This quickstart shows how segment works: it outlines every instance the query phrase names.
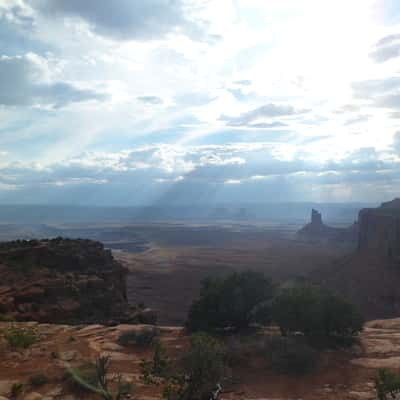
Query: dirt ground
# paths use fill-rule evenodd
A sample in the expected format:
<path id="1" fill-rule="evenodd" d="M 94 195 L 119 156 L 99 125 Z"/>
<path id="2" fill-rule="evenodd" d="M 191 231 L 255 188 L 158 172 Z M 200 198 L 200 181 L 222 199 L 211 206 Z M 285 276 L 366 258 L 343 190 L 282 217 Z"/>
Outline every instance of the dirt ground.
<path id="1" fill-rule="evenodd" d="M 13 326 L 33 328 L 37 334 L 38 340 L 30 349 L 14 351 L 9 347 L 1 332 L 8 329 L 9 323 L 0 322 L 0 396 L 7 396 L 13 383 L 23 383 L 23 390 L 18 399 L 37 399 L 56 400 L 95 399 L 100 397 L 83 392 L 77 392 L 64 378 L 67 367 L 76 367 L 86 362 L 95 360 L 100 354 L 109 356 L 112 362 L 108 377 L 113 388 L 119 374 L 126 381 L 132 382 L 135 388 L 133 397 L 142 400 L 153 400 L 160 399 L 165 382 L 161 381 L 157 384 L 145 384 L 141 378 L 140 363 L 142 359 L 150 360 L 153 352 L 152 348 L 123 347 L 117 344 L 117 340 L 122 332 L 144 329 L 139 325 L 122 325 L 111 327 L 97 325 L 75 326 L 29 323 L 18 323 Z M 292 377 L 272 372 L 262 355 L 253 357 L 248 365 L 233 365 L 225 374 L 233 378 L 223 384 L 222 400 L 281 400 L 306 399 L 312 400 L 375 399 L 373 380 L 377 369 L 382 366 L 398 369 L 400 320 L 393 320 L 372 322 L 368 324 L 361 338 L 361 345 L 346 351 L 323 351 L 317 370 L 310 374 Z M 164 345 L 171 360 L 180 356 L 188 344 L 188 338 L 183 329 L 176 327 L 161 327 L 160 340 Z M 29 378 L 38 373 L 45 374 L 49 381 L 45 385 L 35 386 L 29 384 Z M 266 333 L 260 333 L 260 341 Z"/>

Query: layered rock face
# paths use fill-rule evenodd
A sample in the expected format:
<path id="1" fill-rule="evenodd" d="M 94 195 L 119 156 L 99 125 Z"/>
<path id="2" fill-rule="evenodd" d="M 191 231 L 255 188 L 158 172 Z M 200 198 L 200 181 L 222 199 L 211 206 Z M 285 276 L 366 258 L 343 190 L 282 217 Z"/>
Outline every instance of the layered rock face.
<path id="1" fill-rule="evenodd" d="M 400 199 L 396 199 L 390 202 L 382 203 L 381 207 L 374 209 L 364 209 L 359 212 L 359 219 L 360 229 L 358 246 L 360 251 L 371 251 L 376 252 L 382 255 L 396 258 L 400 256 Z"/>
<path id="2" fill-rule="evenodd" d="M 133 322 L 137 315 L 136 311 L 128 306 L 126 292 L 126 278 L 127 270 L 113 258 L 111 251 L 105 249 L 101 243 L 88 240 L 73 240 L 59 238 L 50 240 L 17 241 L 0 243 L 0 314 L 8 315 L 18 320 L 32 320 L 44 322 L 66 322 L 71 323 L 94 322 L 111 323 L 116 321 Z"/>

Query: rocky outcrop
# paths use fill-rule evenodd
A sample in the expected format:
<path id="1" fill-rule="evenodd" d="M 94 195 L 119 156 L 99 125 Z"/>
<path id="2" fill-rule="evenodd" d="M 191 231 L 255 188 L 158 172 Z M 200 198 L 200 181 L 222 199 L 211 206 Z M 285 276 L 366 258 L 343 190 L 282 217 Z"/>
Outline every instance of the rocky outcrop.
<path id="1" fill-rule="evenodd" d="M 358 248 L 353 253 L 338 261 L 328 269 L 315 271 L 314 276 L 317 282 L 340 293 L 359 307 L 367 319 L 395 317 L 400 316 L 400 294 L 399 290 L 400 282 L 400 199 L 396 199 L 390 202 L 384 203 L 378 208 L 362 209 L 359 213 L 359 221 Z"/>
<path id="2" fill-rule="evenodd" d="M 17 241 L 0 243 L 0 314 L 6 315 L 21 321 L 26 320 L 33 320 L 43 322 L 53 322 L 72 323 L 93 322 L 112 323 L 117 321 L 132 322 L 142 313 L 128 306 L 126 291 L 126 280 L 127 270 L 113 258 L 111 251 L 104 249 L 102 243 L 88 240 L 74 240 L 58 238 L 50 240 Z"/>
<path id="3" fill-rule="evenodd" d="M 311 216 L 311 222 L 307 224 L 297 232 L 298 236 L 306 239 L 320 241 L 327 241 L 340 242 L 350 244 L 357 242 L 358 229 L 358 225 L 359 224 L 355 223 L 349 227 L 342 228 L 329 226 L 323 223 L 321 213 L 314 209 L 312 209 Z"/>
<path id="4" fill-rule="evenodd" d="M 358 245 L 359 250 L 365 252 L 374 252 L 386 256 L 395 258 L 400 257 L 400 198 L 384 203 L 379 208 L 371 209 L 364 209 L 359 212 L 359 221 L 360 229 Z"/>

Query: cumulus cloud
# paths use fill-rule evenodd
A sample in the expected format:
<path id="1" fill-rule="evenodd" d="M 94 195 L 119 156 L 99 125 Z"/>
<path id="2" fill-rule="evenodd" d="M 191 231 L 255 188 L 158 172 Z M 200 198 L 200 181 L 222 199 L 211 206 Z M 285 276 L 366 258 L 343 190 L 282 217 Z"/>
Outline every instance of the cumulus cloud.
<path id="1" fill-rule="evenodd" d="M 260 127 L 266 126 L 273 127 L 286 126 L 279 122 L 269 122 L 264 120 L 271 118 L 292 116 L 302 114 L 308 112 L 308 110 L 302 109 L 296 109 L 292 106 L 288 105 L 279 105 L 270 103 L 243 113 L 238 116 L 230 116 L 222 115 L 219 120 L 225 121 L 228 126 L 237 127 Z"/>
<path id="2" fill-rule="evenodd" d="M 380 63 L 396 58 L 400 56 L 400 33 L 386 36 L 379 40 L 376 44 L 374 50 L 370 53 L 370 57 L 376 62 Z"/>
<path id="3" fill-rule="evenodd" d="M 104 100 L 107 98 L 106 94 L 98 92 L 92 89 L 84 88 L 80 88 L 68 82 L 49 80 L 46 60 L 33 53 L 29 53 L 23 56 L 16 56 L 12 57 L 4 56 L 0 56 L 0 104 L 7 106 L 34 105 L 43 106 L 51 106 L 57 108 L 62 107 L 71 103 L 80 102 L 90 100 Z"/>
<path id="4" fill-rule="evenodd" d="M 50 17 L 63 17 L 78 18 L 86 22 L 93 32 L 101 36 L 118 40 L 150 40 L 162 38 L 172 33 L 183 34 L 195 40 L 215 40 L 216 36 L 207 34 L 208 25 L 206 21 L 195 17 L 191 14 L 188 2 L 183 0 L 120 0 L 115 2 L 107 0 L 28 0 L 30 4 L 44 14 Z"/>

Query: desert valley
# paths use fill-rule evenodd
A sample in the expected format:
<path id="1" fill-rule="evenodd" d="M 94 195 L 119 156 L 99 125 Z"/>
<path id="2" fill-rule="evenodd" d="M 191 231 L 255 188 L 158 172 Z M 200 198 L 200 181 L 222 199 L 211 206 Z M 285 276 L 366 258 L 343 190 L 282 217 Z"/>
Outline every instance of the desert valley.
<path id="1" fill-rule="evenodd" d="M 193 224 L 178 222 L 82 225 L 55 224 L 37 227 L 8 224 L 2 231 L 3 239 L 7 235 L 13 240 L 0 243 L 0 316 L 1 320 L 0 397 L 10 399 L 86 399 L 95 398 L 180 399 L 174 375 L 161 370 L 168 364 L 173 370 L 188 347 L 193 346 L 187 321 L 194 312 L 192 304 L 203 294 L 205 277 L 223 281 L 234 274 L 259 273 L 272 281 L 274 289 L 284 293 L 298 287 L 320 287 L 356 305 L 366 323 L 351 345 L 319 346 L 306 357 L 318 357 L 310 372 L 299 360 L 297 351 L 285 355 L 286 369 L 274 367 L 274 340 L 279 336 L 279 318 L 272 313 L 272 320 L 242 332 L 216 333 L 217 341 L 225 346 L 224 366 L 219 379 L 217 399 L 377 399 L 377 371 L 400 372 L 400 296 L 397 289 L 400 282 L 400 201 L 396 199 L 377 208 L 361 209 L 357 220 L 327 225 L 317 210 L 310 210 L 311 221 L 305 224 L 232 221 Z M 89 380 L 91 367 L 96 374 L 102 359 L 105 386 Z M 15 240 L 22 231 L 25 240 Z M 44 230 L 48 234 L 46 239 L 40 238 Z M 118 394 L 123 385 L 127 392 Z M 207 400 L 214 395 L 209 390 Z M 198 398 L 193 394 L 187 400 Z"/>

